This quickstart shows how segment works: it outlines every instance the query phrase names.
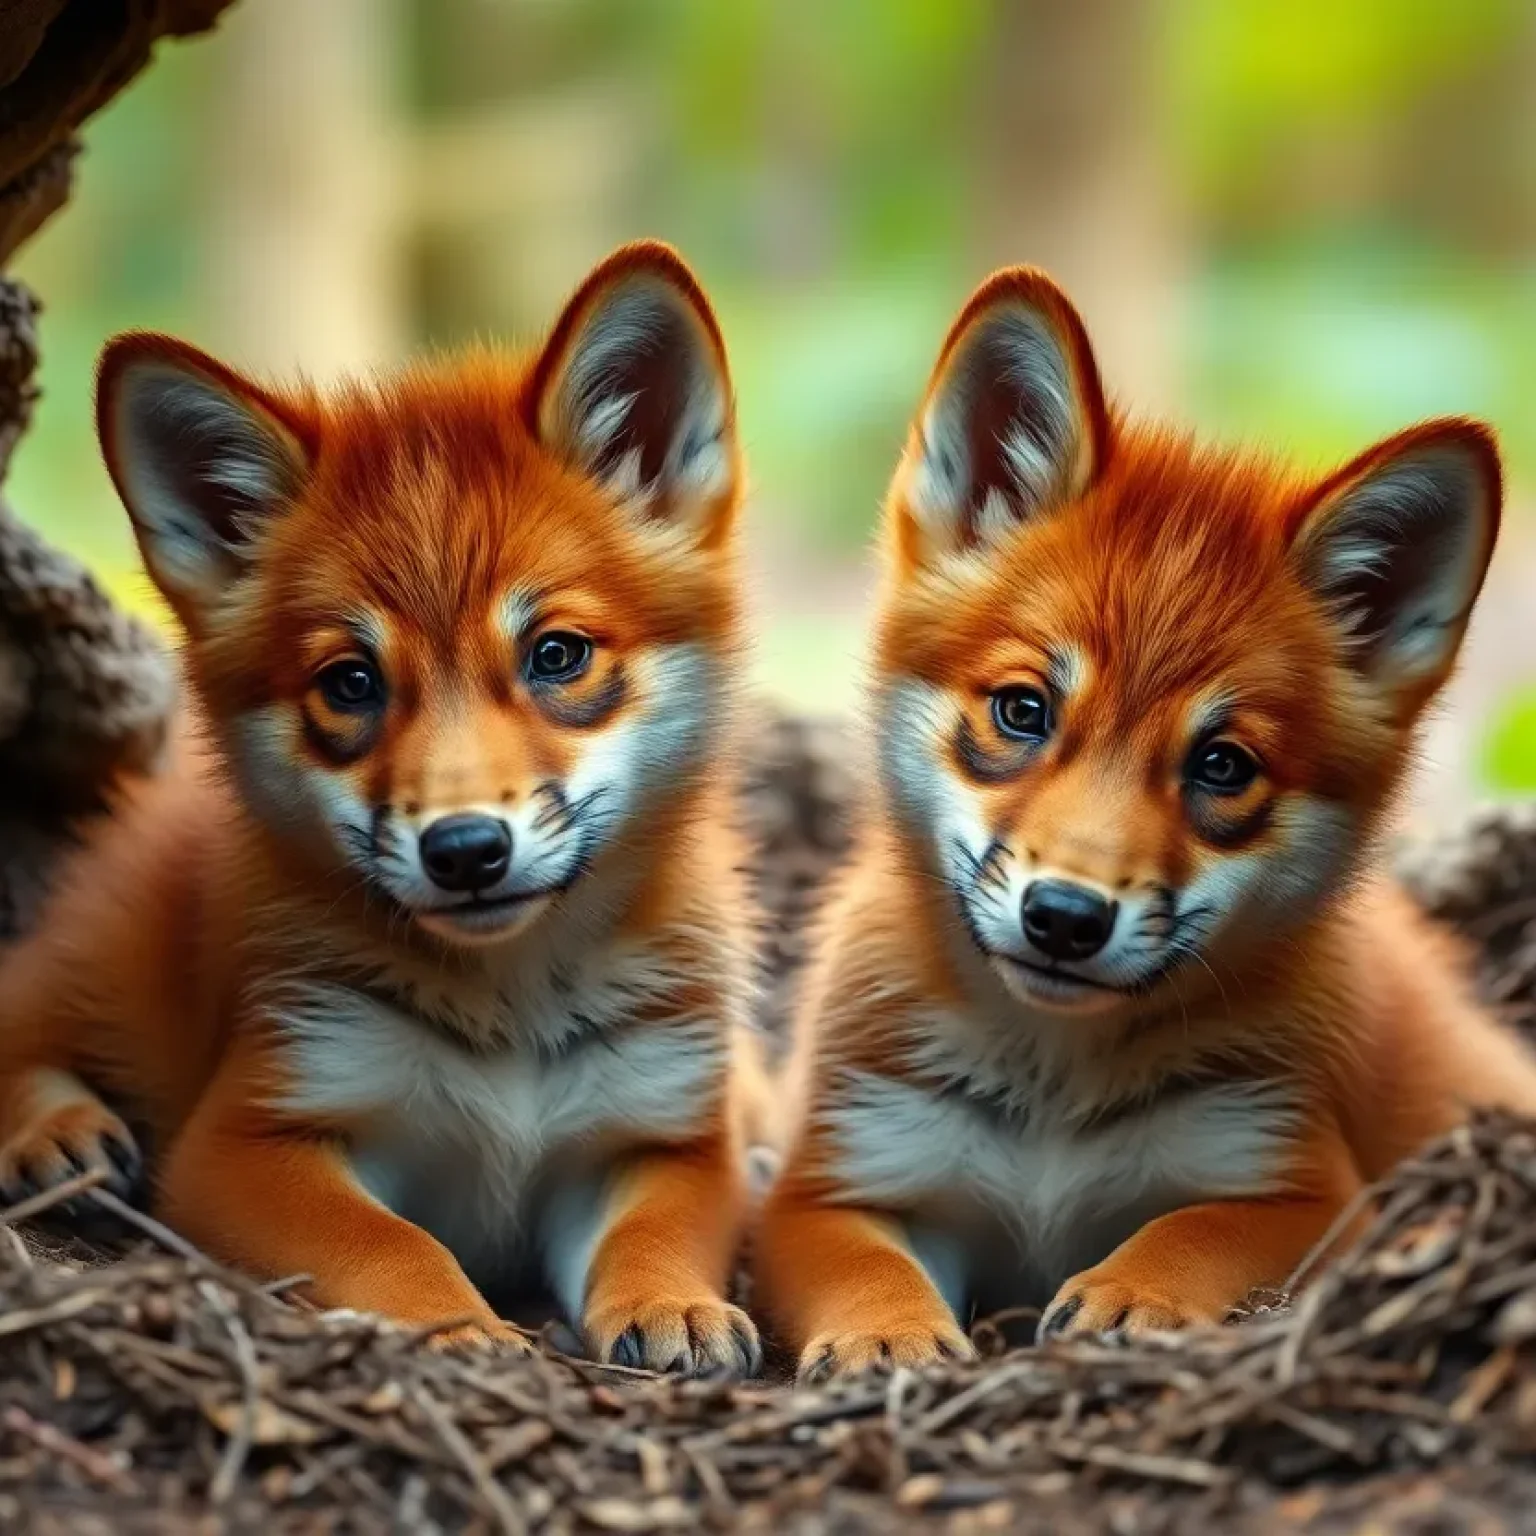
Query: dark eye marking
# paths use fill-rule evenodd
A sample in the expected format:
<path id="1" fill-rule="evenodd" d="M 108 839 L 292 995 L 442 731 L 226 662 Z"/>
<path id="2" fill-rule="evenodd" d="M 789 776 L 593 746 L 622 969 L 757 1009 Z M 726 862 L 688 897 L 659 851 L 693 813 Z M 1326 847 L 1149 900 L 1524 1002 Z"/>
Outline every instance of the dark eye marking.
<path id="1" fill-rule="evenodd" d="M 1217 733 L 1221 727 L 1213 725 L 1188 753 L 1182 768 L 1181 795 L 1192 827 L 1205 842 L 1227 851 L 1241 847 L 1263 833 L 1273 816 L 1273 798 L 1264 795 L 1258 804 L 1239 810 L 1238 806 L 1261 777 L 1262 766 L 1252 751 Z"/>
<path id="2" fill-rule="evenodd" d="M 311 704 L 312 692 L 301 703 L 302 726 L 307 743 L 316 754 L 333 766 L 345 766 L 368 754 L 379 736 L 388 700 L 388 691 L 380 666 L 368 656 L 349 656 L 320 667 L 312 681 L 312 691 L 321 697 L 328 718 L 319 718 Z"/>
<path id="3" fill-rule="evenodd" d="M 962 718 L 956 734 L 955 751 L 964 770 L 975 780 L 982 783 L 1003 783 L 1014 779 L 1025 765 L 1031 755 L 1027 747 L 1022 753 L 1017 745 L 1003 754 L 989 753 L 978 740 L 968 719 Z"/>
<path id="4" fill-rule="evenodd" d="M 964 770 L 980 783 L 1003 783 L 1015 778 L 1054 732 L 1056 723 L 1051 699 L 1042 689 L 1027 685 L 1009 685 L 994 690 L 987 699 L 992 730 L 985 746 L 968 718 L 963 716 L 957 729 L 954 750 Z"/>
<path id="5" fill-rule="evenodd" d="M 1232 821 L 1229 809 L 1220 798 L 1186 790 L 1184 801 L 1191 824 L 1199 837 L 1211 846 L 1229 851 L 1238 849 L 1258 837 L 1271 824 L 1275 802 L 1267 800 Z"/>
<path id="6" fill-rule="evenodd" d="M 556 723 L 575 728 L 590 727 L 600 723 L 617 710 L 627 696 L 628 684 L 622 669 L 616 666 L 607 679 L 588 697 L 579 699 L 570 697 L 559 684 L 544 686 L 532 681 L 531 691 L 541 710 Z"/>
<path id="7" fill-rule="evenodd" d="M 303 733 L 307 744 L 321 758 L 333 767 L 347 766 L 366 756 L 378 740 L 383 724 L 383 711 L 355 714 L 346 718 L 344 725 L 324 724 L 317 720 L 307 702 L 301 708 Z"/>

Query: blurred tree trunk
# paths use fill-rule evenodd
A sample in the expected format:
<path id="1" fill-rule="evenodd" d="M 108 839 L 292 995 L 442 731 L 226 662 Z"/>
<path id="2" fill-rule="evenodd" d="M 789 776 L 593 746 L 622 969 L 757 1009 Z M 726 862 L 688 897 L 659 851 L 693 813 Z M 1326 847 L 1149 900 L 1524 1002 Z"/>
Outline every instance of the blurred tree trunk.
<path id="1" fill-rule="evenodd" d="M 988 40 L 974 123 L 973 164 L 977 167 L 975 247 L 984 267 L 1023 262 L 1046 268 L 1065 286 L 1086 317 L 1109 387 L 1145 409 L 1163 410 L 1174 404 L 1180 381 L 1176 308 L 1187 260 L 1185 228 L 1166 135 L 1159 0 L 998 0 L 996 30 Z"/>
<path id="2" fill-rule="evenodd" d="M 634 76 L 602 7 L 583 0 L 544 0 L 538 5 L 488 5 L 485 0 L 410 0 L 415 14 L 424 116 L 414 125 L 408 166 L 412 300 L 424 341 L 449 344 L 486 331 L 516 337 L 536 334 L 585 268 L 634 230 L 639 191 L 657 131 L 657 93 Z"/>
<path id="3" fill-rule="evenodd" d="M 208 117 L 210 194 L 206 262 L 208 342 L 238 363 L 264 371 L 291 373 L 296 364 L 320 379 L 394 360 L 405 348 L 408 330 L 400 282 L 400 235 L 395 180 L 401 159 L 393 97 L 394 75 L 390 46 L 401 26 L 395 0 L 259 0 L 236 10 L 218 41 L 215 84 Z"/>

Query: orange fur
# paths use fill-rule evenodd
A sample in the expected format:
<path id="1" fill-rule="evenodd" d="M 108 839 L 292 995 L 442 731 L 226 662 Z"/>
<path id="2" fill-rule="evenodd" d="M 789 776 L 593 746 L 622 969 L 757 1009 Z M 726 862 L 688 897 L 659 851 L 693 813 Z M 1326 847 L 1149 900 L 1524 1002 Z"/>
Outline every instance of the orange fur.
<path id="1" fill-rule="evenodd" d="M 885 580 L 874 628 L 870 727 L 882 788 L 871 824 L 826 916 L 798 1022 L 799 1132 L 757 1239 L 760 1295 L 809 1375 L 891 1360 L 912 1365 L 964 1347 L 959 1323 L 972 1307 L 1042 1305 L 1042 1334 L 1218 1321 L 1254 1287 L 1281 1285 L 1363 1186 L 1479 1104 L 1536 1111 L 1536 1063 L 1471 997 L 1452 946 L 1372 871 L 1373 849 L 1409 760 L 1417 718 L 1448 675 L 1498 530 L 1499 466 L 1490 433 L 1469 421 L 1432 422 L 1397 435 L 1318 484 L 1255 455 L 1221 452 L 1128 420 L 1105 403 L 1082 322 L 1042 274 L 1013 268 L 982 286 L 947 340 L 887 503 Z"/>
<path id="2" fill-rule="evenodd" d="M 532 358 L 468 355 L 331 395 L 260 388 L 179 341 L 131 334 L 108 346 L 98 391 L 102 446 L 152 574 L 183 622 L 190 705 L 169 771 L 125 792 L 122 810 L 67 869 L 38 929 L 0 968 L 0 1198 L 125 1154 L 136 1128 L 163 1215 L 213 1254 L 267 1277 L 305 1272 L 315 1301 L 517 1345 L 483 1290 L 547 1282 L 604 1356 L 661 1368 L 751 1367 L 758 1355 L 753 1328 L 723 1297 L 745 1199 L 743 1120 L 731 1063 L 745 1026 L 749 938 L 726 802 L 739 625 L 734 533 L 741 475 L 724 347 L 704 294 L 674 252 L 641 242 L 599 265 Z"/>

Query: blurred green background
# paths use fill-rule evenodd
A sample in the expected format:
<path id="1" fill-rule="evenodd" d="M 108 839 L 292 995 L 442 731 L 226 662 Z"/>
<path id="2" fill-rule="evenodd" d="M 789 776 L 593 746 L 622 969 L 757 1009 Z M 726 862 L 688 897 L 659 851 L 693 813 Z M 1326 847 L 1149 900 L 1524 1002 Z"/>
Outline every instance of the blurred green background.
<path id="1" fill-rule="evenodd" d="M 90 368 L 103 337 L 126 325 L 173 329 L 257 371 L 334 376 L 475 336 L 533 339 L 583 269 L 619 240 L 654 233 L 679 243 L 715 296 L 733 357 L 755 490 L 751 525 L 764 683 L 800 705 L 840 709 L 855 693 L 868 534 L 903 431 L 948 320 L 987 269 L 1021 259 L 1051 267 L 1084 308 L 1110 385 L 1139 407 L 1325 463 L 1416 417 L 1445 410 L 1490 416 L 1504 434 L 1513 484 L 1506 534 L 1462 674 L 1431 737 L 1420 804 L 1536 788 L 1536 295 L 1536 6 L 1516 0 L 474 0 L 241 0 L 213 37 L 173 48 L 88 130 L 77 199 L 17 264 L 44 300 L 44 404 L 10 485 L 19 510 L 90 561 L 127 602 L 152 611 L 89 429 Z"/>

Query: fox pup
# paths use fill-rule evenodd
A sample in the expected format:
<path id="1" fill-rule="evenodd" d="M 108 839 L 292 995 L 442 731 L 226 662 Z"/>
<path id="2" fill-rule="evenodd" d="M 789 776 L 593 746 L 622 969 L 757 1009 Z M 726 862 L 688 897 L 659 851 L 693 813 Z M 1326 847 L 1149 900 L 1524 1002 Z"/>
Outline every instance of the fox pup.
<path id="1" fill-rule="evenodd" d="M 888 498 L 869 707 L 879 789 L 871 824 L 828 912 L 799 1019 L 800 1126 L 757 1242 L 759 1295 L 806 1376 L 966 1353 L 969 1310 L 1042 1305 L 1041 1336 L 1218 1321 L 1255 1286 L 1282 1284 L 1368 1182 L 1479 1104 L 1536 1111 L 1536 1063 L 1471 1001 L 1452 948 L 1370 869 L 1371 850 L 1410 756 L 1416 723 L 1451 669 L 1491 554 L 1500 515 L 1500 466 L 1490 431 L 1468 420 L 1438 420 L 1401 432 L 1320 481 L 1129 421 L 1106 401 L 1081 318 L 1039 271 L 998 272 L 970 300 L 946 340 Z"/>
<path id="2" fill-rule="evenodd" d="M 213 1255 L 263 1276 L 307 1274 L 314 1300 L 425 1327 L 457 1320 L 447 1339 L 525 1348 L 482 1289 L 547 1285 L 600 1358 L 659 1369 L 751 1371 L 759 1359 L 753 1324 L 723 1296 L 746 1200 L 741 1064 L 749 941 L 724 809 L 730 704 L 740 622 L 733 535 L 742 478 L 726 353 L 706 296 L 671 249 L 648 242 L 620 249 L 591 272 L 535 357 L 469 356 L 335 394 L 263 389 L 178 340 L 130 333 L 107 346 L 97 392 L 100 441 L 150 574 L 183 626 L 193 712 L 168 773 L 125 791 L 121 813 L 70 866 L 40 926 L 0 971 L 0 1202 L 95 1167 L 127 1175 L 144 1147 L 159 1213 Z"/>

